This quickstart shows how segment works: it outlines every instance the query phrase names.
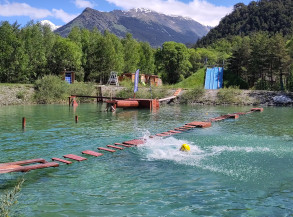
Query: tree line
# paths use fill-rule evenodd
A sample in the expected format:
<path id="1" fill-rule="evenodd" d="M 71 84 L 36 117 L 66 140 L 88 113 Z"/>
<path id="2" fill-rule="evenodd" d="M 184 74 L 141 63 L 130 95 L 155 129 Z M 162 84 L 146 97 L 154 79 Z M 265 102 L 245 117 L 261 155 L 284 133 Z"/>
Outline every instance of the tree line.
<path id="1" fill-rule="evenodd" d="M 201 60 L 199 56 L 195 57 L 195 53 L 194 49 L 189 49 L 183 44 L 172 42 L 167 42 L 160 48 L 152 48 L 149 43 L 136 41 L 129 33 L 122 39 L 107 31 L 100 33 L 97 29 L 89 30 L 76 27 L 72 29 L 68 36 L 64 38 L 52 32 L 49 26 L 36 23 L 32 21 L 22 28 L 17 23 L 11 24 L 5 21 L 0 23 L 0 82 L 5 83 L 32 83 L 36 80 L 48 74 L 58 75 L 65 70 L 76 72 L 76 77 L 77 81 L 106 83 L 109 77 L 111 71 L 116 71 L 120 74 L 125 73 L 133 73 L 138 69 L 145 74 L 158 74 L 163 78 L 163 82 L 173 84 L 188 76 L 197 70 Z"/>
<path id="2" fill-rule="evenodd" d="M 225 86 L 238 86 L 245 89 L 250 88 L 272 90 L 293 90 L 292 62 L 293 58 L 293 38 L 284 37 L 279 33 L 271 35 L 265 32 L 257 32 L 248 36 L 232 36 L 220 39 L 205 47 L 189 48 L 184 44 L 173 42 L 165 42 L 160 48 L 153 48 L 146 42 L 138 42 L 129 33 L 122 39 L 107 31 L 100 33 L 97 29 L 89 30 L 76 27 L 72 29 L 68 37 L 64 38 L 51 31 L 49 26 L 31 22 L 21 29 L 17 23 L 11 24 L 5 21 L 0 23 L 0 83 L 32 83 L 46 75 L 59 75 L 63 70 L 75 71 L 77 81 L 107 83 L 111 71 L 116 71 L 120 74 L 125 73 L 133 73 L 138 69 L 145 74 L 155 74 L 160 76 L 164 83 L 175 84 L 195 73 L 200 69 L 206 66 L 218 66 L 224 64 L 225 70 L 224 76 Z"/>

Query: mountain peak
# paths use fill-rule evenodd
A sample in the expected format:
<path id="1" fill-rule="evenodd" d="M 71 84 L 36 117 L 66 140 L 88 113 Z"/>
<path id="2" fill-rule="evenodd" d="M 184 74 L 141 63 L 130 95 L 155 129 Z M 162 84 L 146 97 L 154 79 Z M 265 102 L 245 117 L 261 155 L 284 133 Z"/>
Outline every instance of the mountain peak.
<path id="1" fill-rule="evenodd" d="M 173 41 L 187 44 L 194 43 L 200 38 L 207 34 L 209 28 L 191 19 L 178 16 L 172 16 L 163 14 L 144 8 L 136 8 L 126 11 L 116 10 L 109 12 L 102 12 L 90 8 L 86 8 L 83 13 L 67 24 L 58 29 L 56 32 L 63 36 L 67 36 L 74 26 L 78 26 L 82 28 L 92 29 L 96 27 L 98 29 L 102 32 L 106 30 L 117 35 L 117 36 L 121 38 L 125 37 L 126 33 L 131 33 L 136 40 L 149 42 L 154 47 L 160 46 L 166 41 Z"/>

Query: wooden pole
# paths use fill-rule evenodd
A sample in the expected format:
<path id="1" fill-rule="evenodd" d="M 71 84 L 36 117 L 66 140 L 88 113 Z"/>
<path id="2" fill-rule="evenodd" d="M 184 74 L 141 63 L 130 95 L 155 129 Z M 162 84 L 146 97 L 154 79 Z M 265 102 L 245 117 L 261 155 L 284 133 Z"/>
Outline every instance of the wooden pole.
<path id="1" fill-rule="evenodd" d="M 75 122 L 78 123 L 78 116 L 75 116 Z"/>
<path id="2" fill-rule="evenodd" d="M 24 116 L 22 119 L 22 129 L 25 129 L 26 125 L 26 118 Z"/>

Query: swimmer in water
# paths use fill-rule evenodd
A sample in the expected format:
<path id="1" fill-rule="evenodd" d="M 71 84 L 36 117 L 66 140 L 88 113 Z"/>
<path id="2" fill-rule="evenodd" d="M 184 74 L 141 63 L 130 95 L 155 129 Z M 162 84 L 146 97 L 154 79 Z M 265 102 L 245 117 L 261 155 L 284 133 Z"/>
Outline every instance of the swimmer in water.
<path id="1" fill-rule="evenodd" d="M 180 151 L 189 152 L 190 150 L 190 146 L 187 144 L 183 144 L 180 149 Z"/>

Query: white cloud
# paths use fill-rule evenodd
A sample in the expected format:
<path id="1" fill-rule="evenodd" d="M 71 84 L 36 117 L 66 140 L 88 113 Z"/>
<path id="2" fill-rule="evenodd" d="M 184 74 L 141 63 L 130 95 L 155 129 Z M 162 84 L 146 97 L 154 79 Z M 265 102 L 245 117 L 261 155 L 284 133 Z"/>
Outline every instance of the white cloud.
<path id="1" fill-rule="evenodd" d="M 60 9 L 52 9 L 52 11 L 45 9 L 35 8 L 25 3 L 10 3 L 9 1 L 5 1 L 4 5 L 0 3 L 0 16 L 8 17 L 13 16 L 27 16 L 31 18 L 29 19 L 41 19 L 49 17 L 53 17 L 61 20 L 65 23 L 67 23 L 79 15 L 67 14 L 64 10 Z"/>
<path id="2" fill-rule="evenodd" d="M 52 21 L 47 20 L 43 20 L 39 22 L 43 25 L 48 25 L 51 29 L 53 31 L 62 26 L 58 26 L 51 22 Z"/>
<path id="3" fill-rule="evenodd" d="M 57 10 L 59 9 L 54 9 L 52 10 L 53 16 L 54 17 L 58 19 L 60 19 L 64 22 L 67 23 L 69 22 L 78 16 L 79 15 L 74 15 L 66 13 L 66 12 L 61 9 Z"/>
<path id="4" fill-rule="evenodd" d="M 52 14 L 49 10 L 43 9 L 34 8 L 29 5 L 25 3 L 11 3 L 7 2 L 4 4 L 0 4 L 0 16 L 6 16 L 4 17 L 15 16 L 27 16 L 31 18 L 32 19 L 38 19 L 43 18 L 49 16 L 53 15 Z"/>
<path id="5" fill-rule="evenodd" d="M 93 8 L 95 6 L 92 2 L 84 0 L 75 0 L 74 5 L 75 3 L 76 7 L 80 8 L 84 8 L 88 7 Z"/>
<path id="6" fill-rule="evenodd" d="M 162 13 L 172 15 L 179 15 L 185 17 L 189 17 L 205 25 L 214 26 L 218 25 L 220 19 L 232 11 L 232 7 L 216 6 L 210 3 L 205 0 L 194 0 L 188 3 L 184 3 L 178 0 L 139 0 L 141 1 L 135 0 L 107 0 L 107 2 L 115 4 L 115 5 L 124 9 L 141 8 L 146 8 Z"/>

